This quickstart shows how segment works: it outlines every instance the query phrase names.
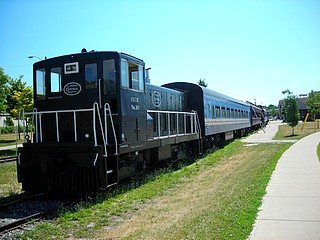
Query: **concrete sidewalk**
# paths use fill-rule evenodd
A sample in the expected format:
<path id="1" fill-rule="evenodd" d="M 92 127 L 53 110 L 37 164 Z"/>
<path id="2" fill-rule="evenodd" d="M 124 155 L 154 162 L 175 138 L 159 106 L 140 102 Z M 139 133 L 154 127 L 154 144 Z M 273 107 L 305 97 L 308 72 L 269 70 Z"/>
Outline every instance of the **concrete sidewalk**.
<path id="1" fill-rule="evenodd" d="M 263 129 L 261 129 L 256 133 L 249 136 L 243 140 L 242 139 L 243 142 L 252 143 L 261 143 L 280 142 L 296 142 L 296 140 L 272 140 L 272 139 L 276 134 L 278 130 L 279 125 L 284 125 L 287 123 L 282 123 L 281 119 L 276 121 L 270 121 L 268 125 Z"/>
<path id="2" fill-rule="evenodd" d="M 320 132 L 310 135 L 298 141 L 285 152 L 279 160 L 275 170 L 271 178 L 261 207 L 249 239 L 254 240 L 275 239 L 279 240 L 286 239 L 294 240 L 297 239 L 320 239 L 320 163 L 316 151 L 317 146 L 320 141 Z"/>
<path id="3" fill-rule="evenodd" d="M 24 146 L 21 144 L 17 144 L 19 145 L 12 145 L 1 147 L 0 146 L 0 151 L 4 150 L 15 149 L 16 147 L 20 147 Z"/>

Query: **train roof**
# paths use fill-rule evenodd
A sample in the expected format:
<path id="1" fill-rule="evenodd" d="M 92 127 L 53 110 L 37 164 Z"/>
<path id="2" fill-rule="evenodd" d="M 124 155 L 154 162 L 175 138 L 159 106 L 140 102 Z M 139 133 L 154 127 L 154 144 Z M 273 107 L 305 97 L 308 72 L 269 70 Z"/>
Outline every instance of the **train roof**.
<path id="1" fill-rule="evenodd" d="M 215 91 L 210 89 L 208 89 L 204 87 L 198 86 L 203 89 L 202 90 L 205 96 L 206 95 L 211 96 L 225 100 L 239 104 L 241 104 L 247 106 L 248 106 L 248 104 L 242 101 L 231 97 Z"/>
<path id="2" fill-rule="evenodd" d="M 172 87 L 176 89 L 187 90 L 193 91 L 194 90 L 202 91 L 203 95 L 205 96 L 209 96 L 224 100 L 225 100 L 246 106 L 248 106 L 248 104 L 242 101 L 228 96 L 210 89 L 200 86 L 197 84 L 185 82 L 176 82 L 172 83 L 163 85 L 167 87 Z"/>
<path id="3" fill-rule="evenodd" d="M 81 52 L 72 54 L 68 54 L 45 59 L 37 62 L 33 65 L 41 64 L 39 65 L 44 64 L 49 62 L 54 61 L 61 59 L 66 59 L 70 58 L 70 60 L 73 59 L 73 61 L 76 60 L 81 57 L 86 58 L 86 57 L 90 58 L 96 56 L 108 55 L 112 57 L 117 57 L 124 58 L 129 60 L 133 60 L 142 64 L 144 64 L 144 61 L 141 59 L 128 54 L 122 52 L 112 51 L 97 51 L 91 50 L 93 51 L 86 51 L 84 48 Z"/>

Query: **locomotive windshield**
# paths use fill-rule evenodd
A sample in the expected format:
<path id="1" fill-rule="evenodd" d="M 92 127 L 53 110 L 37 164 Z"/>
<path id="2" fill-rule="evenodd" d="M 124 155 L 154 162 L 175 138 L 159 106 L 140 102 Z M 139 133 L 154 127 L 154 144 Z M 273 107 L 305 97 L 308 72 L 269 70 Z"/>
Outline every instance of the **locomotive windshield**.
<path id="1" fill-rule="evenodd" d="M 121 87 L 124 88 L 137 90 L 142 91 L 144 91 L 144 83 L 143 70 L 143 66 L 133 62 L 122 59 L 121 62 Z"/>
<path id="2" fill-rule="evenodd" d="M 50 89 L 52 93 L 57 92 L 61 92 L 62 90 L 61 83 L 61 79 L 62 71 L 61 67 L 54 67 L 56 68 L 51 68 L 50 79 L 51 79 L 50 84 Z"/>
<path id="3" fill-rule="evenodd" d="M 40 69 L 36 70 L 36 99 L 40 100 L 45 99 L 46 94 L 45 85 L 45 69 Z"/>
<path id="4" fill-rule="evenodd" d="M 103 90 L 104 95 L 108 94 L 109 93 L 115 93 L 116 91 L 116 74 L 115 65 L 115 61 L 114 59 L 110 59 L 108 60 L 104 60 L 103 63 L 103 83 L 104 87 Z"/>

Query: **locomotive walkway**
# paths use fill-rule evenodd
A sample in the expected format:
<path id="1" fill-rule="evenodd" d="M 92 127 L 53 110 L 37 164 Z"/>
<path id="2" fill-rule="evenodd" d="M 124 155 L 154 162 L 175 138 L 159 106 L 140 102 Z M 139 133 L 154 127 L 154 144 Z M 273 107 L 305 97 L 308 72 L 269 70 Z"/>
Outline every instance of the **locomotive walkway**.
<path id="1" fill-rule="evenodd" d="M 265 195 L 252 232 L 249 238 L 251 240 L 268 240 L 275 239 L 279 240 L 288 239 L 293 240 L 320 239 L 320 163 L 316 151 L 317 146 L 320 141 L 320 131 L 306 137 L 298 141 L 293 145 L 283 154 L 279 160 L 268 185 L 266 195 Z M 265 129 L 266 133 L 261 133 L 255 134 L 256 136 L 247 138 L 244 142 L 267 142 L 267 135 L 273 136 L 272 130 L 277 129 L 277 122 L 271 122 L 270 126 Z"/>

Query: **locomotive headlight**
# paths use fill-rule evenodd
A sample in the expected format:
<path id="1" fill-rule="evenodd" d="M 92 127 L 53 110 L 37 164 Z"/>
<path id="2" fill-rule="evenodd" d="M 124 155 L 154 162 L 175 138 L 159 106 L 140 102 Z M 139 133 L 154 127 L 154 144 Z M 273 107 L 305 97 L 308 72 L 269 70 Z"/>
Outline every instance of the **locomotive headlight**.
<path id="1" fill-rule="evenodd" d="M 25 136 L 26 141 L 29 141 L 30 140 L 30 136 L 28 135 Z"/>
<path id="2" fill-rule="evenodd" d="M 86 140 L 87 138 L 88 140 L 90 136 L 87 132 L 85 135 Z"/>

